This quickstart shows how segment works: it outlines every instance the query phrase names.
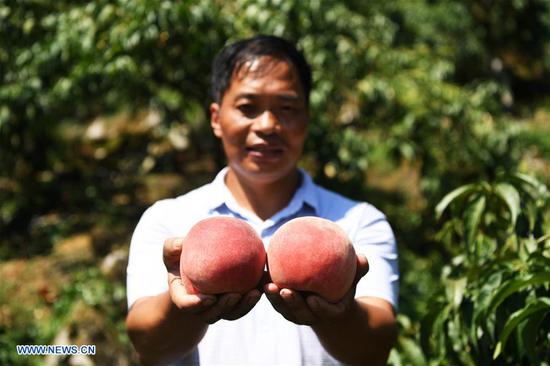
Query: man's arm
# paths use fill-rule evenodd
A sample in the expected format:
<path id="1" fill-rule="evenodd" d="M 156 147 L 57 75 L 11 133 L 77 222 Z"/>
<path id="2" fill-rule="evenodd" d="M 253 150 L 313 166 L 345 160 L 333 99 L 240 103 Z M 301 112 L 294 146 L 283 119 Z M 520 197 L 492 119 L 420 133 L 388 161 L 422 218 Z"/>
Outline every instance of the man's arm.
<path id="1" fill-rule="evenodd" d="M 207 330 L 208 324 L 202 321 L 194 314 L 183 312 L 173 303 L 169 291 L 155 296 L 141 298 L 133 305 L 128 314 L 126 321 L 127 330 L 141 361 L 145 365 L 153 365 L 162 364 L 182 357 L 196 346 Z"/>
<path id="2" fill-rule="evenodd" d="M 391 349 L 395 342 L 397 333 L 396 321 L 392 305 L 384 299 L 369 297 L 354 298 L 356 284 L 368 271 L 369 266 L 367 260 L 362 254 L 357 257 L 358 266 L 355 284 L 348 292 L 341 301 L 335 304 L 331 303 L 316 295 L 312 295 L 305 297 L 298 292 L 290 289 L 280 289 L 274 283 L 270 283 L 265 286 L 266 295 L 276 310 L 288 320 L 298 324 L 311 326 L 313 330 L 328 353 L 341 362 L 351 365 L 384 365 Z"/>
<path id="3" fill-rule="evenodd" d="M 195 347 L 206 333 L 208 325 L 216 322 L 221 319 L 233 320 L 242 317 L 252 309 L 261 296 L 260 290 L 254 289 L 243 295 L 236 293 L 229 293 L 217 296 L 198 294 L 187 294 L 179 273 L 179 260 L 181 253 L 182 238 L 173 238 L 165 241 L 163 249 L 163 259 L 168 271 L 168 280 L 169 290 L 158 295 L 141 298 L 134 303 L 129 312 L 126 321 L 127 331 L 142 363 L 146 365 L 161 365 L 181 358 Z"/>
<path id="4" fill-rule="evenodd" d="M 335 358 L 349 365 L 385 365 L 390 351 L 396 340 L 397 332 L 396 321 L 391 304 L 382 299 L 370 297 L 363 297 L 356 300 L 347 313 L 333 321 L 321 322 L 312 325 L 312 328 L 327 351 Z"/>

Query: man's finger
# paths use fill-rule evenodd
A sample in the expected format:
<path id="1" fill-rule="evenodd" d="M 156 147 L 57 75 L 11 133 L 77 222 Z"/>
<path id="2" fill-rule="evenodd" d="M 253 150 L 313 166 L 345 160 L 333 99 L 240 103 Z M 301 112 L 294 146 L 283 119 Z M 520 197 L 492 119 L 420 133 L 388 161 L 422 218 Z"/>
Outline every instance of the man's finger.
<path id="1" fill-rule="evenodd" d="M 346 308 L 345 302 L 331 303 L 320 297 L 315 295 L 311 295 L 307 297 L 306 301 L 311 311 L 315 314 L 317 318 L 322 319 L 334 319 L 340 316 L 345 312 Z"/>
<path id="2" fill-rule="evenodd" d="M 274 283 L 269 283 L 264 286 L 264 291 L 268 299 L 277 310 L 282 309 L 286 307 L 285 303 L 279 294 L 280 290 Z"/>
<path id="3" fill-rule="evenodd" d="M 368 273 L 369 269 L 369 264 L 368 260 L 365 255 L 361 254 L 357 254 L 357 268 L 355 281 L 356 283 L 364 276 Z"/>
<path id="4" fill-rule="evenodd" d="M 175 305 L 180 309 L 195 313 L 208 308 L 215 304 L 217 300 L 215 296 L 200 294 L 188 294 L 182 282 L 180 277 L 169 273 L 169 290 L 171 298 Z"/>
<path id="5" fill-rule="evenodd" d="M 223 319 L 234 320 L 240 318 L 248 313 L 256 304 L 260 299 L 262 294 L 259 290 L 255 289 L 249 292 L 243 296 L 237 305 L 228 313 L 223 316 Z"/>
<path id="6" fill-rule="evenodd" d="M 264 292 L 267 298 L 270 302 L 275 310 L 281 314 L 286 319 L 292 322 L 296 322 L 292 315 L 287 305 L 280 295 L 280 290 L 276 284 L 272 283 L 267 283 L 264 287 Z"/>
<path id="7" fill-rule="evenodd" d="M 176 237 L 172 238 L 169 238 L 165 240 L 163 247 L 163 257 L 164 263 L 167 268 L 169 272 L 179 271 L 179 262 L 181 254 L 182 246 L 184 238 L 180 237 Z"/>
<path id="8" fill-rule="evenodd" d="M 316 322 L 317 318 L 309 308 L 304 298 L 299 292 L 288 289 L 282 289 L 280 292 L 281 297 L 292 314 L 299 324 L 310 325 Z"/>
<path id="9" fill-rule="evenodd" d="M 241 299 L 242 295 L 235 293 L 227 293 L 229 294 L 224 294 L 219 297 L 217 302 L 212 306 L 202 311 L 198 314 L 207 324 L 212 324 L 223 318 L 225 314 L 230 312 Z"/>

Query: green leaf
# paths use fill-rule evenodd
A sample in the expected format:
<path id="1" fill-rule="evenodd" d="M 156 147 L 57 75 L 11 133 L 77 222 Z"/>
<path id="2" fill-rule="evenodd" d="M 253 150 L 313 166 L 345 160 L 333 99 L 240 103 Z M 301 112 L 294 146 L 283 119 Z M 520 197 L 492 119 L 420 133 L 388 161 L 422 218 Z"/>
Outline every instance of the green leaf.
<path id="1" fill-rule="evenodd" d="M 444 348 L 446 333 L 444 322 L 448 317 L 451 310 L 451 306 L 445 303 L 436 302 L 426 316 L 424 316 L 421 327 L 420 341 L 425 352 L 429 353 L 435 350 L 435 353 L 441 352 L 441 349 Z"/>
<path id="2" fill-rule="evenodd" d="M 514 179 L 519 182 L 523 185 L 523 190 L 530 195 L 532 199 L 538 199 L 547 194 L 548 194 L 548 190 L 545 184 L 542 183 L 534 177 L 529 175 L 520 173 L 513 174 Z"/>
<path id="3" fill-rule="evenodd" d="M 536 345 L 537 337 L 540 327 L 547 314 L 543 312 L 541 312 L 534 315 L 524 322 L 518 326 L 519 334 L 519 350 L 521 355 L 527 355 L 532 365 L 536 365 L 540 363 L 540 359 Z"/>
<path id="4" fill-rule="evenodd" d="M 516 188 L 510 184 L 506 183 L 500 183 L 496 185 L 495 190 L 497 194 L 507 205 L 511 215 L 511 220 L 512 226 L 515 226 L 517 218 L 520 212 L 521 207 L 520 204 L 520 196 Z"/>
<path id="5" fill-rule="evenodd" d="M 505 275 L 505 270 L 499 267 L 499 262 L 504 262 L 506 259 L 502 259 L 491 265 L 492 271 L 480 271 L 478 270 L 472 274 L 478 281 L 475 286 L 478 292 L 476 296 L 471 296 L 475 304 L 473 314 L 473 321 L 470 334 L 471 341 L 475 343 L 480 338 L 481 334 L 486 333 L 490 336 L 493 334 L 494 324 L 494 319 L 488 316 L 487 309 L 490 303 L 492 295 L 502 284 L 503 278 Z"/>
<path id="6" fill-rule="evenodd" d="M 464 277 L 456 280 L 449 280 L 447 290 L 448 288 L 448 297 L 451 301 L 455 308 L 459 308 L 462 301 L 467 284 L 467 279 L 468 278 Z"/>
<path id="7" fill-rule="evenodd" d="M 516 329 L 520 323 L 529 318 L 536 315 L 538 317 L 541 313 L 545 314 L 550 312 L 550 298 L 541 298 L 529 304 L 525 307 L 513 313 L 508 320 L 505 325 L 500 336 L 499 341 L 496 346 L 493 355 L 493 359 L 496 359 L 502 352 L 508 338 L 512 331 Z"/>
<path id="8" fill-rule="evenodd" d="M 550 239 L 550 233 L 545 235 L 544 235 L 536 239 L 536 245 L 538 245 L 549 239 Z"/>
<path id="9" fill-rule="evenodd" d="M 475 252 L 474 244 L 475 246 L 475 238 L 477 234 L 482 215 L 486 205 L 486 197 L 484 196 L 478 195 L 468 206 L 464 214 L 465 228 L 465 237 L 467 246 L 469 251 Z"/>
<path id="10" fill-rule="evenodd" d="M 545 272 L 532 275 L 526 278 L 522 278 L 513 280 L 507 283 L 500 288 L 494 295 L 488 307 L 487 306 L 486 316 L 494 312 L 499 305 L 509 296 L 516 292 L 518 292 L 525 287 L 542 284 L 546 284 L 550 283 L 550 272 Z"/>
<path id="11" fill-rule="evenodd" d="M 477 190 L 477 184 L 467 184 L 456 189 L 447 194 L 437 205 L 435 209 L 437 219 L 439 219 L 449 204 L 459 197 L 467 194 Z"/>
<path id="12" fill-rule="evenodd" d="M 397 348 L 400 352 L 403 364 L 415 366 L 421 366 L 426 365 L 426 360 L 422 351 L 418 344 L 410 338 L 400 337 L 398 340 Z"/>

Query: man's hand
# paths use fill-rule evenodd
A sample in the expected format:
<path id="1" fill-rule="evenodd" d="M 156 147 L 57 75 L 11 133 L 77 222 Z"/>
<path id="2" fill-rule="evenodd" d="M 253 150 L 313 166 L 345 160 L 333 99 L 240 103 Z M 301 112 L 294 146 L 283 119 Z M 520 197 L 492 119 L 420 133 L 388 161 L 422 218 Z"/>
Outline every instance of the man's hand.
<path id="1" fill-rule="evenodd" d="M 350 289 L 340 301 L 336 303 L 331 303 L 317 295 L 306 295 L 292 289 L 280 288 L 275 283 L 267 283 L 264 288 L 267 297 L 275 309 L 291 322 L 302 325 L 316 325 L 335 321 L 342 317 L 350 311 L 355 304 L 355 294 L 356 286 L 360 279 L 368 272 L 369 266 L 367 259 L 364 255 L 357 255 L 357 269 L 355 279 Z"/>
<path id="2" fill-rule="evenodd" d="M 180 259 L 182 248 L 183 238 L 170 238 L 165 241 L 163 249 L 163 259 L 168 271 L 168 279 L 169 291 L 172 302 L 182 311 L 196 315 L 200 319 L 205 323 L 212 324 L 221 319 L 234 320 L 243 316 L 249 312 L 255 305 L 261 297 L 261 292 L 255 288 L 247 293 L 242 295 L 238 293 L 229 293 L 218 295 L 192 294 L 188 294 L 182 282 L 180 274 Z"/>

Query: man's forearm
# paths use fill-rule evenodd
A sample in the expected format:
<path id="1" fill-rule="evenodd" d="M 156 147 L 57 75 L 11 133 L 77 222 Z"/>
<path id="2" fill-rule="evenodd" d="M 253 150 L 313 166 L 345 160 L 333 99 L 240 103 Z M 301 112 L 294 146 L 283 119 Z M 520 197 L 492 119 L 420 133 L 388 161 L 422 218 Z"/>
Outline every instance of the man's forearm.
<path id="1" fill-rule="evenodd" d="M 207 325 L 191 314 L 182 313 L 171 301 L 170 296 L 167 292 L 159 295 L 140 299 L 133 305 L 128 314 L 126 321 L 129 336 L 143 364 L 153 365 L 162 364 L 180 358 L 194 348 L 203 337 L 207 329 Z"/>
<path id="2" fill-rule="evenodd" d="M 356 299 L 355 305 L 346 316 L 333 322 L 313 326 L 312 328 L 325 348 L 332 356 L 340 361 L 350 365 L 385 365 L 390 351 L 396 339 L 397 331 L 395 317 L 390 305 L 382 299 L 366 298 Z"/>

